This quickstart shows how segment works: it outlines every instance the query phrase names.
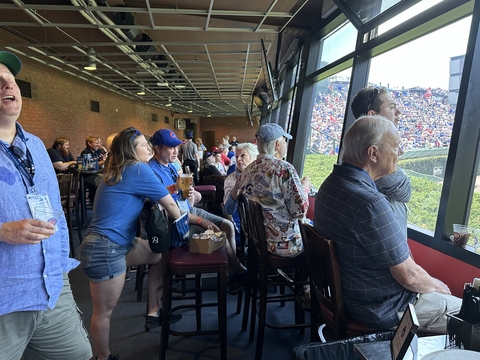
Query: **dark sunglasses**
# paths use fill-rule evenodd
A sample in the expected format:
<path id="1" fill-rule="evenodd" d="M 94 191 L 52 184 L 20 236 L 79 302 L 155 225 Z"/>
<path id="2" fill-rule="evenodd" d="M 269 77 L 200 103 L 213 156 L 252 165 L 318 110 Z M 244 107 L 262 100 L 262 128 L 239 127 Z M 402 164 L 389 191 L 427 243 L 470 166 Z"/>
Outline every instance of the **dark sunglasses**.
<path id="1" fill-rule="evenodd" d="M 370 98 L 370 100 L 365 114 L 369 113 L 367 112 L 373 109 L 371 109 L 371 108 L 376 99 L 379 94 L 381 90 L 377 87 L 375 87 L 371 93 Z"/>

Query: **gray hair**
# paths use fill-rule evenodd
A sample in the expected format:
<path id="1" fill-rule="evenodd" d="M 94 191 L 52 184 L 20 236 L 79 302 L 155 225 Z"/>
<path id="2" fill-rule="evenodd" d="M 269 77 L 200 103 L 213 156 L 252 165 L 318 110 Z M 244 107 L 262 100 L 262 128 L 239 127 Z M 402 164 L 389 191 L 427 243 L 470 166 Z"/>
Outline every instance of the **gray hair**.
<path id="1" fill-rule="evenodd" d="M 282 138 L 282 136 L 276 139 L 266 142 L 259 136 L 256 137 L 257 141 L 257 148 L 259 153 L 262 154 L 266 154 L 270 155 L 275 156 L 276 148 L 275 150 L 276 145 L 276 141 Z"/>
<path id="2" fill-rule="evenodd" d="M 383 145 L 383 139 L 386 134 L 397 131 L 395 125 L 385 117 L 378 115 L 373 115 L 371 116 L 363 116 L 354 122 L 345 134 L 340 155 L 340 163 L 345 162 L 353 164 L 364 164 L 368 156 L 367 152 L 369 147 L 373 145 L 380 147 Z"/>
<path id="3" fill-rule="evenodd" d="M 259 152 L 258 151 L 257 146 L 251 143 L 240 143 L 242 144 L 238 144 L 236 148 L 236 151 L 241 150 L 248 152 L 251 158 L 252 159 L 256 159 L 257 156 Z"/>

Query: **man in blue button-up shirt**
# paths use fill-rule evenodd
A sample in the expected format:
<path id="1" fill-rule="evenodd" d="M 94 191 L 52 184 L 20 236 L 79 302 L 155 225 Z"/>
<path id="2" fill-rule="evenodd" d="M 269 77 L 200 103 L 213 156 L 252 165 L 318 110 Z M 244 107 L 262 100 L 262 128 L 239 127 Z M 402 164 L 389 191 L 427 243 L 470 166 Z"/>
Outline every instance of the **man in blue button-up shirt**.
<path id="1" fill-rule="evenodd" d="M 71 291 L 67 273 L 79 264 L 76 260 L 69 258 L 69 243 L 67 226 L 63 213 L 55 226 L 45 221 L 35 220 L 30 209 L 33 205 L 35 199 L 49 199 L 52 209 L 61 209 L 58 184 L 52 165 L 44 145 L 40 139 L 24 130 L 17 122 L 22 106 L 21 94 L 15 78 L 21 68 L 21 63 L 17 56 L 0 50 L 0 279 L 0 347 L 3 359 L 50 359 L 89 359 L 92 355 L 86 332 L 83 327 Z"/>

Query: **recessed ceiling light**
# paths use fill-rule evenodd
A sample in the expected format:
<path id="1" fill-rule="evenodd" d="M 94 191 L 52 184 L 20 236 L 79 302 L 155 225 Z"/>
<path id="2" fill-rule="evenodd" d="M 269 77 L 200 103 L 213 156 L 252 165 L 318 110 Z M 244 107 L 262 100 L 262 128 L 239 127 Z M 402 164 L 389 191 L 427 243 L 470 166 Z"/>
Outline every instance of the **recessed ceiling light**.
<path id="1" fill-rule="evenodd" d="M 157 82 L 157 86 L 164 87 L 168 86 L 169 85 L 168 82 L 164 81 L 165 82 Z"/>

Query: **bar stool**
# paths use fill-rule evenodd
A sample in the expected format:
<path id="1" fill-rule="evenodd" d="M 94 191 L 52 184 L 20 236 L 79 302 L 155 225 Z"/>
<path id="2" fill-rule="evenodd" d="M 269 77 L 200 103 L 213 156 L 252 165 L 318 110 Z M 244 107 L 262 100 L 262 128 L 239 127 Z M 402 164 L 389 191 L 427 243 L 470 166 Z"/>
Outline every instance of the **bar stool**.
<path id="1" fill-rule="evenodd" d="M 61 204 L 64 212 L 69 234 L 69 238 L 70 252 L 71 257 L 75 257 L 75 250 L 73 240 L 72 228 L 71 217 L 71 187 L 72 179 L 73 175 L 69 173 L 58 173 L 57 178 L 59 187 Z"/>
<path id="2" fill-rule="evenodd" d="M 220 359 L 227 360 L 227 341 L 226 282 L 228 262 L 225 248 L 223 247 L 210 254 L 198 254 L 189 252 L 189 244 L 182 248 L 173 248 L 163 254 L 163 276 L 164 280 L 162 310 L 163 318 L 161 333 L 161 337 L 159 359 L 162 360 L 166 359 L 166 352 L 168 345 L 169 334 L 180 336 L 189 336 L 219 334 L 221 353 Z M 196 330 L 192 331 L 176 331 L 170 328 L 168 321 L 170 314 L 175 311 L 189 308 L 196 310 Z M 214 306 L 218 307 L 218 329 L 214 330 L 201 330 L 201 309 L 204 307 L 212 307 Z M 196 303 L 190 304 L 184 304 L 172 307 L 173 293 L 192 293 Z M 181 276 L 194 275 L 195 279 L 195 284 L 193 288 L 175 287 L 174 280 L 175 275 Z M 217 282 L 216 286 L 202 286 L 201 274 L 217 274 Z M 218 291 L 217 303 L 202 303 L 202 292 L 207 291 Z M 181 300 L 188 299 L 182 295 Z"/>
<path id="3" fill-rule="evenodd" d="M 257 331 L 257 339 L 255 357 L 256 360 L 261 360 L 262 356 L 265 327 L 276 329 L 297 329 L 304 334 L 305 328 L 310 327 L 310 324 L 305 322 L 305 312 L 297 302 L 296 299 L 304 285 L 310 284 L 307 280 L 301 279 L 299 275 L 302 273 L 306 274 L 307 267 L 303 253 L 296 257 L 283 257 L 275 255 L 269 252 L 267 243 L 262 209 L 259 203 L 253 201 L 249 201 L 248 224 L 248 232 L 255 247 L 248 249 L 249 255 L 255 251 L 258 255 L 259 281 L 260 293 L 258 313 L 259 320 Z M 278 302 L 283 306 L 285 302 L 293 302 L 294 306 L 295 323 L 285 324 L 274 324 L 266 321 L 267 303 L 275 303 Z M 273 278 L 269 275 L 272 270 L 287 270 L 293 268 L 295 272 L 292 278 L 280 276 Z M 257 302 L 256 285 L 256 276 L 251 279 L 253 284 L 251 293 L 252 301 L 252 307 L 251 328 L 254 324 L 255 315 L 254 317 L 253 306 Z M 267 285 L 280 286 L 280 294 L 267 295 Z M 291 294 L 281 291 L 286 287 L 291 288 L 292 292 Z"/>

